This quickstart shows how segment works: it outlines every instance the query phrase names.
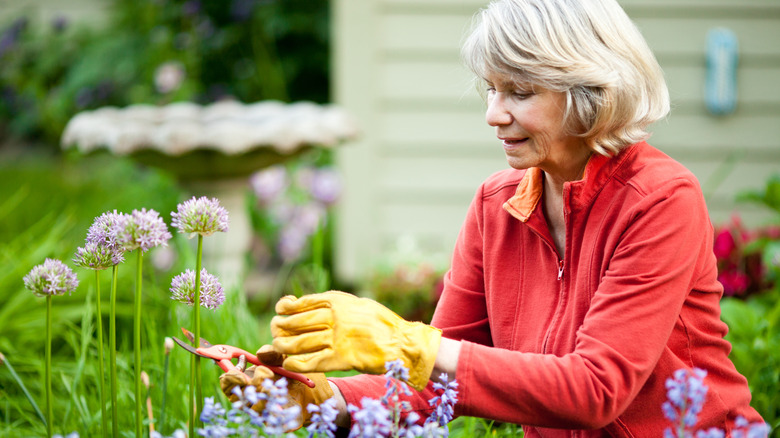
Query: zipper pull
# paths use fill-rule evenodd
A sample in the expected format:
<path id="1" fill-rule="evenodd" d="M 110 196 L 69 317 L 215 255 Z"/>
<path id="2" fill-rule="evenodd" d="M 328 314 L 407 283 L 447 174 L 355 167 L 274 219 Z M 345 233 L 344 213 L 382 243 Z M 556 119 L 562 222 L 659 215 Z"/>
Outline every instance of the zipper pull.
<path id="1" fill-rule="evenodd" d="M 558 275 L 557 279 L 560 281 L 561 280 L 563 276 L 564 264 L 563 260 L 560 260 L 558 263 Z"/>

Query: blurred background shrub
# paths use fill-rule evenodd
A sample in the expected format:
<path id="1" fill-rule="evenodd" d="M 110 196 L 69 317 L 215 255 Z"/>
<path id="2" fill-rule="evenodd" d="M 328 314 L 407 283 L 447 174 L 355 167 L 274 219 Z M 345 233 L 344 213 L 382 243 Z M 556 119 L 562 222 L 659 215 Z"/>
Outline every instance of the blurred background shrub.
<path id="1" fill-rule="evenodd" d="M 0 24 L 0 145 L 7 138 L 41 140 L 50 145 L 57 145 L 65 124 L 76 112 L 108 105 L 124 106 L 137 103 L 159 104 L 183 100 L 207 103 L 229 96 L 244 102 L 272 99 L 286 101 L 310 100 L 321 104 L 329 100 L 329 6 L 327 0 L 230 0 L 223 2 L 203 0 L 112 0 L 105 25 L 89 26 L 59 16 L 46 26 L 33 24 L 27 16 L 21 16 Z"/>

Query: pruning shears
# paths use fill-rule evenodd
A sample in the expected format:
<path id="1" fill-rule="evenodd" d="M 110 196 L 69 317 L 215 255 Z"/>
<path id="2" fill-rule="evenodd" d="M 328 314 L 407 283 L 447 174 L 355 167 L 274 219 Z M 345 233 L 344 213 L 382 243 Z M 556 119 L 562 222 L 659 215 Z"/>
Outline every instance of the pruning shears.
<path id="1" fill-rule="evenodd" d="M 243 368 L 237 366 L 232 363 L 232 359 L 239 359 L 243 356 L 246 361 L 258 366 L 265 366 L 275 373 L 286 378 L 297 380 L 311 388 L 315 388 L 315 383 L 305 375 L 287 370 L 279 366 L 268 365 L 259 360 L 256 355 L 242 349 L 233 346 L 221 344 L 213 345 L 203 338 L 199 338 L 199 347 L 196 348 L 173 336 L 173 340 L 180 346 L 189 352 L 196 355 L 214 360 L 220 367 L 223 371 L 227 372 L 235 370 L 240 371 L 249 383 L 249 377 L 243 373 Z M 182 327 L 182 331 L 189 341 L 194 343 L 195 337 L 193 333 Z"/>

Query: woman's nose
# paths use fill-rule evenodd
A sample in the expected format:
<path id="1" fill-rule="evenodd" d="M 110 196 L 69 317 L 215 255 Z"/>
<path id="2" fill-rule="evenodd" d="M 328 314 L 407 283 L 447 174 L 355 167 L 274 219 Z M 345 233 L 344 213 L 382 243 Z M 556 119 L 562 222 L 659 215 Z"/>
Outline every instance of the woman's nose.
<path id="1" fill-rule="evenodd" d="M 494 127 L 511 123 L 511 115 L 506 107 L 506 103 L 500 93 L 497 93 L 492 96 L 489 96 L 487 100 L 486 121 L 489 125 Z"/>

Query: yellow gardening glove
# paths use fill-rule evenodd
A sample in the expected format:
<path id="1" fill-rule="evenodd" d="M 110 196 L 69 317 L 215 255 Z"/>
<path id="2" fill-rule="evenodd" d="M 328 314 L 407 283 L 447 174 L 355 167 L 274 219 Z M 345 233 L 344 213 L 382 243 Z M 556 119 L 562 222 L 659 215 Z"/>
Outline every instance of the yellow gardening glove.
<path id="1" fill-rule="evenodd" d="M 409 371 L 410 378 L 408 383 L 416 389 L 421 390 L 426 386 L 433 368 L 441 337 L 441 330 L 419 322 L 408 322 L 376 301 L 337 291 L 330 291 L 296 298 L 292 296 L 282 297 L 276 305 L 276 311 L 280 316 L 275 316 L 271 322 L 274 350 L 289 355 L 282 364 L 286 369 L 303 373 L 315 371 L 356 370 L 366 373 L 385 374 L 385 362 L 400 359 Z"/>
<path id="2" fill-rule="evenodd" d="M 314 389 L 294 379 L 287 379 L 288 385 L 288 395 L 290 402 L 299 405 L 301 409 L 301 415 L 296 429 L 308 424 L 311 416 L 307 409 L 309 404 L 319 405 L 333 396 L 333 392 L 324 374 L 320 373 L 305 374 L 316 384 Z M 233 388 L 237 386 L 243 389 L 248 383 L 239 369 L 222 374 L 220 378 L 220 386 L 223 393 L 234 403 L 238 398 L 233 392 Z M 266 379 L 278 380 L 281 376 L 275 374 L 265 366 L 250 366 L 244 373 L 251 378 L 248 384 L 254 385 L 257 392 L 263 391 L 262 383 Z M 281 366 L 284 356 L 277 352 L 269 345 L 265 345 L 257 351 L 257 356 L 263 363 L 274 366 Z M 265 401 L 260 401 L 252 406 L 253 410 L 261 415 L 265 407 Z"/>

